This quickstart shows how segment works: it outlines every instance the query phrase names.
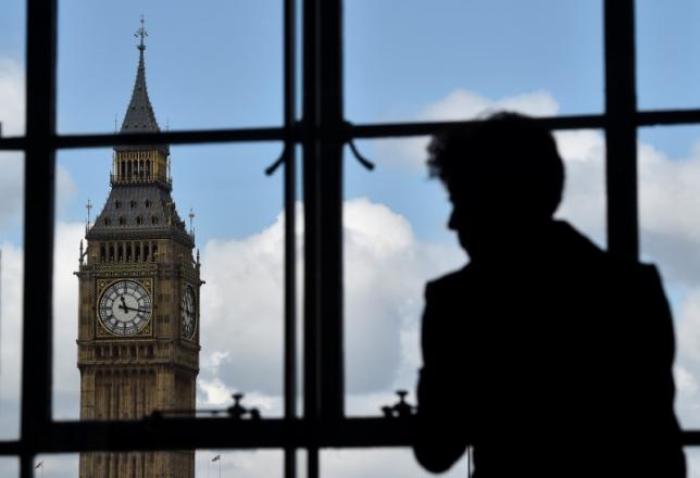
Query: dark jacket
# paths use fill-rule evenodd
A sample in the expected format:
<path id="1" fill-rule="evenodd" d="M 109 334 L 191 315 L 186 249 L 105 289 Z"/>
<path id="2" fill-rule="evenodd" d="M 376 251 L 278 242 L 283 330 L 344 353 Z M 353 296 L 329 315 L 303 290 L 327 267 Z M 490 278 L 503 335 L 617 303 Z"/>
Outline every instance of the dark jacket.
<path id="1" fill-rule="evenodd" d="M 422 334 L 423 363 L 418 386 L 418 437 L 414 452 L 421 465 L 432 471 L 447 470 L 464 452 L 467 442 L 473 443 L 475 476 L 479 478 L 528 476 L 539 477 L 685 477 L 685 461 L 679 439 L 679 427 L 673 410 L 674 386 L 672 371 L 674 340 L 671 314 L 655 267 L 624 261 L 604 252 L 564 222 L 553 222 L 520 256 L 486 267 L 476 263 L 427 284 Z"/>

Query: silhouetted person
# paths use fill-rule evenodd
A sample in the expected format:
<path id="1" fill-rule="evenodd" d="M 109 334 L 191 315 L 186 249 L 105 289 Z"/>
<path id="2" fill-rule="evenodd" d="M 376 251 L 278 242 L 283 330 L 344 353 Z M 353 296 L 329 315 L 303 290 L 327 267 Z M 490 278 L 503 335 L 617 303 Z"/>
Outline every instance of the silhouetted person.
<path id="1" fill-rule="evenodd" d="M 565 222 L 552 219 L 561 198 L 564 180 L 563 164 L 551 134 L 529 118 L 512 113 L 499 113 L 473 130 L 454 130 L 434 138 L 429 147 L 429 170 L 445 184 L 453 206 L 449 227 L 457 232 L 460 243 L 471 258 L 468 266 L 427 284 L 422 333 L 423 364 L 418 385 L 418 438 L 414 451 L 419 462 L 434 473 L 448 469 L 464 453 L 467 442 L 473 443 L 476 478 L 511 477 L 685 477 L 685 461 L 673 406 L 675 389 L 672 374 L 675 347 L 671 314 L 655 267 L 625 260 L 603 251 Z"/>

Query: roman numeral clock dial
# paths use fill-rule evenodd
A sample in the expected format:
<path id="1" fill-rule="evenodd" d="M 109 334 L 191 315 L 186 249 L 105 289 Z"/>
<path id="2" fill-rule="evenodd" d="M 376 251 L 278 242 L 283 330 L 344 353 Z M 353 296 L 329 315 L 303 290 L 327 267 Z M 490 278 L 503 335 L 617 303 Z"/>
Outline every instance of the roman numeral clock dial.
<path id="1" fill-rule="evenodd" d="M 113 335 L 122 336 L 130 336 L 140 333 L 150 321 L 151 315 L 151 297 L 147 290 L 139 283 L 133 280 L 121 280 L 110 285 L 103 293 L 100 299 L 98 316 L 103 327 Z"/>

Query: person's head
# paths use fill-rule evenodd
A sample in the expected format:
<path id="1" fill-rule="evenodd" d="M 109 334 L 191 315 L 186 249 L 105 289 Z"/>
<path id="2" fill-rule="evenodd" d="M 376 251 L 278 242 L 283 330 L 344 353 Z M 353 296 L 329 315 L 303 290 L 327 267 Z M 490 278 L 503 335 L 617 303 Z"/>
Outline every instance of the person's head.
<path id="1" fill-rule="evenodd" d="M 550 221 L 561 200 L 564 181 L 564 167 L 552 134 L 531 118 L 517 113 L 501 112 L 490 116 L 480 123 L 468 127 L 456 128 L 434 136 L 428 147 L 429 157 L 427 162 L 430 175 L 439 178 L 447 188 L 453 208 L 448 227 L 457 231 L 462 245 L 472 256 L 503 247 L 504 241 L 517 241 L 519 237 L 507 237 L 512 234 L 528 234 L 530 228 L 534 229 Z"/>

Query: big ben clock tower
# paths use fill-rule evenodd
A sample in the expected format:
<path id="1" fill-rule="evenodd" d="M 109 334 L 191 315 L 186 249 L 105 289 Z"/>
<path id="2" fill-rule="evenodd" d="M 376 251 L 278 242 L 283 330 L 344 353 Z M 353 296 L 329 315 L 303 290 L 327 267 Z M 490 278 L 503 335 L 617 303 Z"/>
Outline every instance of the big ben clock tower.
<path id="1" fill-rule="evenodd" d="M 167 145 L 119 146 L 114 148 L 110 194 L 102 210 L 86 233 L 87 248 L 77 273 L 79 284 L 78 366 L 81 376 L 81 420 L 133 420 L 142 418 L 155 410 L 193 410 L 195 406 L 195 383 L 199 365 L 199 291 L 201 285 L 199 259 L 193 259 L 194 238 L 178 215 L 171 194 L 172 185 L 169 173 L 169 149 Z M 194 451 L 175 452 L 103 453 L 82 454 L 80 460 L 80 478 L 190 478 L 194 476 Z M 144 55 L 144 20 L 140 28 L 139 61 L 133 92 L 121 129 L 122 133 L 159 132 L 146 87 Z"/>

